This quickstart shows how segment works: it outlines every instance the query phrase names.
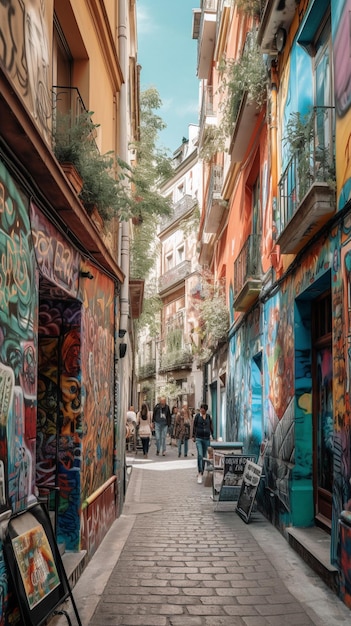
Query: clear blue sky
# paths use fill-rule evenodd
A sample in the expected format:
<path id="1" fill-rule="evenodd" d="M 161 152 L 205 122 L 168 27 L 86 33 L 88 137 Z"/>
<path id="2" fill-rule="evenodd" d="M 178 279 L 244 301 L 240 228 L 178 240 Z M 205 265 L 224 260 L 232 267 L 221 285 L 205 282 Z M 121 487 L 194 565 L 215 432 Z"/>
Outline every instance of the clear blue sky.
<path id="1" fill-rule="evenodd" d="M 163 104 L 161 109 L 157 112 L 167 125 L 166 129 L 160 133 L 160 145 L 173 152 L 180 146 L 183 137 L 188 137 L 188 125 L 192 123 L 198 124 L 198 103 L 199 81 L 196 75 L 197 47 L 197 40 L 192 40 L 192 9 L 200 6 L 200 0 L 137 0 L 138 56 L 138 62 L 142 66 L 141 77 L 141 90 L 151 87 L 156 87 Z"/>

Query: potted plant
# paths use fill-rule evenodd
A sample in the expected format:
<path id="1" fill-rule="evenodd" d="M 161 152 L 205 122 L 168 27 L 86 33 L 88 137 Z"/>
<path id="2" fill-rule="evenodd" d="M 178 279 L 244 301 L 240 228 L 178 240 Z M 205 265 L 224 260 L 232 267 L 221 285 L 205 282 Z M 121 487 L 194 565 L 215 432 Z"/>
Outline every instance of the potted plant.
<path id="1" fill-rule="evenodd" d="M 72 121 L 71 115 L 61 116 L 57 114 L 53 140 L 53 149 L 65 172 L 69 172 L 68 164 L 74 166 L 82 180 L 82 184 L 77 193 L 90 214 L 94 214 L 96 207 L 100 216 L 104 220 L 108 220 L 117 215 L 122 218 L 129 216 L 130 206 L 130 200 L 127 187 L 122 181 L 129 176 L 130 170 L 129 166 L 111 152 L 101 155 L 95 142 L 95 132 L 98 125 L 92 122 L 92 112 L 86 111 Z"/>
<path id="2" fill-rule="evenodd" d="M 233 134 L 241 104 L 245 96 L 250 103 L 254 103 L 258 111 L 262 109 L 267 99 L 268 73 L 264 58 L 256 41 L 256 29 L 248 32 L 246 41 L 242 55 L 236 59 L 222 59 L 218 68 L 222 72 L 223 78 L 219 91 L 222 96 L 222 101 L 219 106 L 221 113 L 221 120 L 219 126 L 209 126 L 205 129 L 203 145 L 200 150 L 200 157 L 209 162 L 216 152 L 224 150 L 227 141 Z"/>
<path id="3" fill-rule="evenodd" d="M 91 135 L 94 131 L 95 127 L 92 122 L 90 112 L 85 112 L 73 120 L 71 113 L 65 114 L 61 114 L 57 111 L 55 119 L 53 138 L 53 147 L 55 155 L 70 182 L 79 196 L 83 186 L 83 180 L 80 173 L 80 163 L 86 142 L 91 141 Z"/>

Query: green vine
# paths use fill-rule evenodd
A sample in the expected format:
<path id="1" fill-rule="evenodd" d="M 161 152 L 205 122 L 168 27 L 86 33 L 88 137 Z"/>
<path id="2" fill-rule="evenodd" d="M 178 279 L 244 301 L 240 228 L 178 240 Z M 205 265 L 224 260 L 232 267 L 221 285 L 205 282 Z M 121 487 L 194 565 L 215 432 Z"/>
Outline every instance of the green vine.
<path id="1" fill-rule="evenodd" d="M 225 291 L 223 281 L 215 282 L 213 276 L 208 272 L 204 272 L 202 278 L 202 296 L 200 301 L 194 300 L 194 305 L 198 312 L 199 326 L 193 330 L 192 336 L 193 350 L 194 355 L 199 365 L 206 363 L 212 356 L 220 343 L 226 339 L 229 327 L 229 313 L 225 298 Z"/>
<path id="2" fill-rule="evenodd" d="M 218 68 L 223 77 L 218 93 L 222 95 L 222 102 L 220 106 L 221 120 L 219 126 L 206 126 L 200 153 L 201 158 L 208 161 L 218 152 L 224 150 L 227 140 L 233 133 L 241 103 L 246 93 L 250 102 L 256 103 L 257 109 L 261 110 L 267 99 L 268 73 L 264 58 L 256 41 L 256 31 L 249 31 L 242 55 L 239 59 L 222 59 Z"/>

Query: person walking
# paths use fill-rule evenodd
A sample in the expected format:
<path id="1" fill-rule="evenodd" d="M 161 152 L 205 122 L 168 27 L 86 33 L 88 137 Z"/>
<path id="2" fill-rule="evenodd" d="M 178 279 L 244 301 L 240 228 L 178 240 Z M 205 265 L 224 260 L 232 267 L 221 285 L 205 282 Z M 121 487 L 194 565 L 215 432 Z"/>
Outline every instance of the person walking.
<path id="1" fill-rule="evenodd" d="M 198 477 L 197 481 L 200 485 L 203 479 L 204 465 L 204 459 L 207 455 L 207 451 L 210 444 L 210 437 L 213 436 L 213 426 L 211 417 L 208 412 L 208 405 L 204 403 L 201 403 L 199 412 L 195 415 L 193 427 L 193 440 L 196 442 L 197 456 Z"/>
<path id="2" fill-rule="evenodd" d="M 171 424 L 168 430 L 168 434 L 170 437 L 170 445 L 172 445 L 172 439 L 175 438 L 175 430 L 174 432 L 175 426 L 175 421 L 176 417 L 179 413 L 179 410 L 177 406 L 175 405 L 174 405 L 171 411 Z"/>
<path id="3" fill-rule="evenodd" d="M 181 457 L 182 444 L 184 444 L 184 457 L 187 457 L 188 451 L 188 442 L 190 437 L 191 425 L 189 414 L 187 406 L 183 406 L 180 412 L 176 415 L 175 419 L 174 432 L 174 436 L 177 441 L 178 451 L 178 457 Z"/>
<path id="4" fill-rule="evenodd" d="M 166 453 L 166 439 L 167 431 L 171 423 L 171 413 L 165 397 L 161 397 L 159 403 L 155 405 L 153 412 L 152 419 L 152 423 L 154 424 L 156 443 L 156 454 L 159 455 L 161 450 L 164 457 Z"/>
<path id="5" fill-rule="evenodd" d="M 143 403 L 140 410 L 137 415 L 137 423 L 139 436 L 141 440 L 142 444 L 143 454 L 145 458 L 148 458 L 149 447 L 151 438 L 152 430 L 151 414 L 146 403 Z"/>

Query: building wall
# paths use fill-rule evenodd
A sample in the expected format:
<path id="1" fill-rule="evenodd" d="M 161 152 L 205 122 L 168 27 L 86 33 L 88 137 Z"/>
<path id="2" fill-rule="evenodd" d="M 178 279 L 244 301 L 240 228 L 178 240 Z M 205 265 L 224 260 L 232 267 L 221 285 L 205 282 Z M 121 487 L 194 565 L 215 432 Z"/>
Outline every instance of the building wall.
<path id="1" fill-rule="evenodd" d="M 87 550 L 86 562 L 90 559 L 121 508 L 124 496 L 124 426 L 120 425 L 121 413 L 119 387 L 120 366 L 117 362 L 117 335 L 119 311 L 118 288 L 123 276 L 118 264 L 117 219 L 112 222 L 108 234 L 100 231 L 85 210 L 52 153 L 52 77 L 54 73 L 53 40 L 54 10 L 73 56 L 72 85 L 79 89 L 87 107 L 94 112 L 94 122 L 98 124 L 96 143 L 102 152 L 118 151 L 118 92 L 123 79 L 119 64 L 117 42 L 117 4 L 105 14 L 101 2 L 23 0 L 6 3 L 0 7 L 0 63 L 2 140 L 0 150 L 0 343 L 0 512 L 22 513 L 37 497 L 48 502 L 58 542 L 69 551 Z M 0 624 L 14 623 L 18 612 L 14 595 L 9 592 L 9 579 L 0 542 Z M 12 105 L 4 96 L 6 88 L 13 98 Z"/>
<path id="2" fill-rule="evenodd" d="M 312 318 L 313 304 L 318 295 L 331 288 L 332 330 L 332 354 L 319 363 L 324 385 L 333 391 L 325 399 L 324 440 L 320 442 L 320 453 L 326 457 L 333 453 L 333 475 L 330 561 L 340 569 L 342 599 L 350 606 L 350 527 L 338 525 L 342 510 L 350 511 L 350 399 L 349 395 L 350 365 L 349 295 L 350 291 L 350 214 L 348 205 L 350 194 L 350 171 L 348 155 L 350 98 L 347 85 L 350 74 L 349 64 L 340 52 L 349 46 L 345 15 L 351 8 L 351 2 L 331 2 L 331 19 L 333 40 L 336 125 L 336 210 L 334 222 L 320 232 L 298 256 L 286 255 L 280 260 L 282 271 L 274 276 L 279 282 L 267 280 L 259 302 L 241 321 L 229 337 L 227 404 L 227 439 L 244 440 L 246 450 L 259 454 L 264 466 L 260 495 L 260 505 L 269 519 L 283 531 L 289 526 L 309 527 L 315 524 L 314 445 L 312 377 L 313 373 Z M 278 172 L 284 171 L 289 155 L 284 146 L 284 137 L 290 114 L 297 111 L 304 115 L 314 103 L 313 80 L 314 66 L 310 55 L 294 39 L 303 20 L 293 23 L 284 57 L 280 59 L 278 102 L 278 145 L 282 146 L 278 158 Z M 262 220 L 262 268 L 268 270 L 276 220 L 274 201 L 277 191 L 271 186 L 274 164 L 270 162 L 271 136 L 267 135 L 267 145 L 262 134 L 260 167 Z M 245 205 L 244 189 L 239 185 L 232 199 L 233 213 L 229 216 L 227 250 L 238 250 L 234 235 L 245 237 L 246 227 L 235 209 Z M 231 265 L 228 254 L 227 271 L 228 301 L 232 300 Z M 269 216 L 273 207 L 273 223 Z"/>

